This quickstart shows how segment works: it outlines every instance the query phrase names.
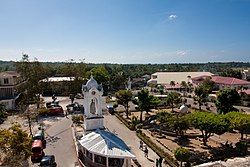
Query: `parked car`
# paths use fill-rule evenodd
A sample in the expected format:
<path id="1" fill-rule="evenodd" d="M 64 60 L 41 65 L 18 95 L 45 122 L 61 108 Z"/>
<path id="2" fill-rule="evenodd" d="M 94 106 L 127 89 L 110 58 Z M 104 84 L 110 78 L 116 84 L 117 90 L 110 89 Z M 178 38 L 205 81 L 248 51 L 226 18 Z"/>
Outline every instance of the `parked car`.
<path id="1" fill-rule="evenodd" d="M 107 109 L 109 113 L 113 115 L 115 112 L 114 107 L 111 105 L 107 105 Z"/>
<path id="2" fill-rule="evenodd" d="M 63 115 L 64 113 L 63 108 L 60 106 L 54 106 L 50 108 L 49 109 L 49 114 L 52 115 Z"/>
<path id="3" fill-rule="evenodd" d="M 44 167 L 56 167 L 57 165 L 55 161 L 55 156 L 53 155 L 45 155 L 42 159 L 39 166 Z"/>
<path id="4" fill-rule="evenodd" d="M 32 150 L 31 160 L 33 163 L 37 163 L 41 161 L 42 157 L 45 155 L 43 151 L 43 147 L 44 148 L 41 140 L 34 140 L 32 144 L 31 152 Z"/>
<path id="5" fill-rule="evenodd" d="M 57 165 L 55 161 L 55 156 L 53 155 L 45 155 L 42 159 L 39 166 L 44 167 L 56 167 Z"/>
<path id="6" fill-rule="evenodd" d="M 73 103 L 66 106 L 67 110 L 69 113 L 73 113 L 75 111 L 79 111 L 84 112 L 84 108 L 83 105 L 80 104 L 76 102 Z"/>
<path id="7" fill-rule="evenodd" d="M 43 149 L 46 148 L 46 142 L 44 132 L 43 130 L 39 130 L 33 137 L 32 139 L 33 141 L 37 140 L 41 140 L 42 141 Z"/>

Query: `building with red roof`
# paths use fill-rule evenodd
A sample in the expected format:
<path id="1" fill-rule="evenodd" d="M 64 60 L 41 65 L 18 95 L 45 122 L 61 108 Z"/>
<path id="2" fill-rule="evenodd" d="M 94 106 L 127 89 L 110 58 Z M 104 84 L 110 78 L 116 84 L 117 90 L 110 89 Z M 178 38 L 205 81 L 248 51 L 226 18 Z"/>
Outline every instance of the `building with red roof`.
<path id="1" fill-rule="evenodd" d="M 243 80 L 231 77 L 214 76 L 212 76 L 211 80 L 218 86 L 219 86 L 219 89 L 221 89 L 225 87 L 232 88 L 240 89 L 242 87 L 246 88 L 250 88 L 250 82 Z"/>
<path id="2" fill-rule="evenodd" d="M 193 83 L 197 85 L 198 85 L 204 81 L 205 79 L 209 79 L 214 82 L 216 86 L 220 89 L 226 88 L 232 88 L 241 89 L 242 87 L 245 88 L 249 89 L 250 87 L 250 82 L 248 81 L 243 80 L 231 77 L 226 77 L 214 75 L 212 76 L 202 76 L 191 78 Z"/>

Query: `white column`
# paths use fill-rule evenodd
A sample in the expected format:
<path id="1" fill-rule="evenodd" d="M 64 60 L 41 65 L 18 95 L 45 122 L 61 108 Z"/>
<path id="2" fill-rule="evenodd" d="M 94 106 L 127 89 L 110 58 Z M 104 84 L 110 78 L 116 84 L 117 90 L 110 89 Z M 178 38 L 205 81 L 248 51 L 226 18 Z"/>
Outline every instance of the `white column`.
<path id="1" fill-rule="evenodd" d="M 109 165 L 108 161 L 108 157 L 106 157 L 106 166 L 108 167 Z"/>
<path id="2" fill-rule="evenodd" d="M 93 152 L 92 155 L 92 162 L 95 163 L 94 158 L 95 160 Z"/>

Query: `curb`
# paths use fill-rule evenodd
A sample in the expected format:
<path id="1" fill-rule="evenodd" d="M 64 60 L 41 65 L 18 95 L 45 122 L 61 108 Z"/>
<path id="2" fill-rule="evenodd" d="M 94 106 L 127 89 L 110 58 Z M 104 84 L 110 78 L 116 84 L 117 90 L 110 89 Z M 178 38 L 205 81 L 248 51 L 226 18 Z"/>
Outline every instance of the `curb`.
<path id="1" fill-rule="evenodd" d="M 80 164 L 81 165 L 74 165 L 77 167 L 81 167 L 79 166 L 84 167 L 85 167 L 85 166 L 82 161 L 78 158 L 79 157 L 78 152 L 78 148 L 76 139 L 75 135 L 74 124 L 72 123 L 71 127 L 73 140 L 76 152 L 77 157 L 78 161 Z"/>

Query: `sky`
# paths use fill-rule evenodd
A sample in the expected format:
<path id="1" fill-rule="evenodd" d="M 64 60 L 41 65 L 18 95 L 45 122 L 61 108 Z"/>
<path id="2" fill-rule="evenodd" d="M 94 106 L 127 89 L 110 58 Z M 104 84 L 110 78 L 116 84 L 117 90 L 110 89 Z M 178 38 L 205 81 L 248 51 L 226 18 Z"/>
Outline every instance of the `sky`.
<path id="1" fill-rule="evenodd" d="M 74 61 L 83 61 L 87 63 L 117 63 L 128 64 L 151 63 L 181 63 L 224 62 L 233 61 L 250 62 L 250 0 L 156 0 L 0 0 L 0 60 L 10 60 L 17 61 L 21 59 L 23 53 L 28 54 L 31 60 L 36 58 L 40 61 L 55 61 L 65 62 L 74 59 Z"/>

